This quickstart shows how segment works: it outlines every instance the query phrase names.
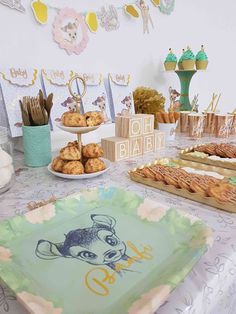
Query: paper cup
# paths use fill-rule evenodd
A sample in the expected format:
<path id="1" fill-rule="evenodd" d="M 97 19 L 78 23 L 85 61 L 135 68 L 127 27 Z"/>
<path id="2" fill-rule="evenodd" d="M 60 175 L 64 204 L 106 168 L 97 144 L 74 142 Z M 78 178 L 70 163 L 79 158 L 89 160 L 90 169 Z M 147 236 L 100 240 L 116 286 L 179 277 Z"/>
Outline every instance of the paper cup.
<path id="1" fill-rule="evenodd" d="M 195 62 L 195 60 L 183 60 L 182 62 L 182 66 L 184 70 L 194 70 Z"/>
<path id="2" fill-rule="evenodd" d="M 232 125 L 230 134 L 233 135 L 235 135 L 236 133 L 236 114 L 234 114 Z"/>
<path id="3" fill-rule="evenodd" d="M 29 167 L 40 167 L 47 166 L 51 161 L 51 144 L 50 125 L 44 125 L 40 126 L 22 126 L 23 136 L 23 141 L 24 155 L 25 165 Z"/>
<path id="4" fill-rule="evenodd" d="M 189 125 L 188 116 L 190 113 L 190 111 L 180 111 L 180 118 L 179 122 L 180 126 L 180 132 L 183 133 L 187 133 L 189 129 Z"/>
<path id="5" fill-rule="evenodd" d="M 208 65 L 208 60 L 196 60 L 196 69 L 199 70 L 206 70 L 206 69 Z"/>
<path id="6" fill-rule="evenodd" d="M 235 115 L 225 114 L 226 115 L 220 114 L 216 114 L 215 117 L 215 136 L 218 138 L 228 138 L 231 132 L 234 116 Z"/>
<path id="7" fill-rule="evenodd" d="M 204 133 L 209 134 L 213 134 L 214 132 L 215 117 L 215 113 L 212 111 L 210 111 L 206 113 L 206 118 L 204 128 Z"/>
<path id="8" fill-rule="evenodd" d="M 175 140 L 176 126 L 177 126 L 176 123 L 158 123 L 158 126 L 159 130 L 165 133 L 165 137 L 166 141 L 171 141 Z"/>
<path id="9" fill-rule="evenodd" d="M 175 70 L 177 62 L 165 62 L 164 65 L 166 71 L 170 71 L 173 70 L 171 71 Z"/>
<path id="10" fill-rule="evenodd" d="M 203 135 L 204 128 L 204 124 L 206 116 L 205 114 L 191 113 L 190 113 L 188 117 L 189 117 L 189 136 L 192 138 L 201 138 Z"/>

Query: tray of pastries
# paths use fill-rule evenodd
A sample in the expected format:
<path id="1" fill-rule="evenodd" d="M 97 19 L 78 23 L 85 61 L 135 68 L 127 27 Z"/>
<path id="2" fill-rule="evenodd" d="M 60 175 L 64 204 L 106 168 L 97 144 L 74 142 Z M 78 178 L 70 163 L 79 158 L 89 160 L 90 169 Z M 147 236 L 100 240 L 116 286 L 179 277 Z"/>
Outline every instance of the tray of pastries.
<path id="1" fill-rule="evenodd" d="M 179 156 L 182 159 L 198 162 L 206 164 L 229 169 L 236 170 L 236 145 L 234 145 L 227 143 L 215 144 L 217 143 L 209 143 L 207 144 L 202 144 L 187 148 L 181 151 Z"/>
<path id="2" fill-rule="evenodd" d="M 70 142 L 64 147 L 60 150 L 59 156 L 55 157 L 52 162 L 48 166 L 48 171 L 55 175 L 63 178 L 74 179 L 86 179 L 90 178 L 95 177 L 104 173 L 108 170 L 110 166 L 110 162 L 106 159 L 102 158 L 103 154 L 103 150 L 98 144 L 92 143 L 86 145 L 82 147 L 82 153 L 79 149 L 77 140 L 73 142 Z"/>
<path id="3" fill-rule="evenodd" d="M 67 132 L 74 133 L 86 133 L 94 130 L 98 128 L 104 121 L 102 114 L 98 111 L 91 111 L 84 114 L 83 114 L 76 112 L 68 111 L 63 114 L 60 121 L 58 121 L 56 125 L 61 129 Z"/>
<path id="4" fill-rule="evenodd" d="M 189 161 L 178 159 L 174 159 L 164 158 L 142 166 L 129 171 L 129 175 L 132 180 L 167 192 L 177 195 L 220 209 L 230 212 L 236 212 L 236 184 L 235 186 L 236 171 L 216 167 Z"/>

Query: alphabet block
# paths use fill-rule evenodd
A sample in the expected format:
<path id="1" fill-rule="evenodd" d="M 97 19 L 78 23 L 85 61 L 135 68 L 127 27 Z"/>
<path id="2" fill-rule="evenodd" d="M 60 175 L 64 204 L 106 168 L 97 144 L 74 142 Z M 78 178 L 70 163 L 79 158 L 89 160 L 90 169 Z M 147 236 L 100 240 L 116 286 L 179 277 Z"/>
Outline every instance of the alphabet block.
<path id="1" fill-rule="evenodd" d="M 104 151 L 104 157 L 110 160 L 111 161 L 119 161 L 125 159 L 129 157 L 130 144 L 128 139 L 124 138 L 116 137 L 109 137 L 111 138 L 106 138 L 101 140 L 101 145 Z"/>
<path id="2" fill-rule="evenodd" d="M 143 137 L 141 136 L 139 137 L 131 138 L 129 139 L 130 143 L 130 157 L 134 157 L 141 156 L 143 153 Z"/>
<path id="3" fill-rule="evenodd" d="M 129 138 L 141 136 L 143 132 L 143 117 L 136 115 L 132 115 L 128 116 L 117 116 L 116 119 L 116 133 L 115 133 L 117 137 L 122 137 Z"/>
<path id="4" fill-rule="evenodd" d="M 154 134 L 147 134 L 149 135 L 144 135 L 143 138 L 143 151 L 144 155 L 146 153 L 153 152 L 154 150 Z"/>
<path id="5" fill-rule="evenodd" d="M 154 132 L 154 115 L 150 114 L 136 114 L 137 117 L 142 117 L 143 119 L 143 135 L 150 134 Z"/>
<path id="6" fill-rule="evenodd" d="M 154 130 L 154 151 L 155 151 L 165 148 L 165 133 L 157 130 Z"/>

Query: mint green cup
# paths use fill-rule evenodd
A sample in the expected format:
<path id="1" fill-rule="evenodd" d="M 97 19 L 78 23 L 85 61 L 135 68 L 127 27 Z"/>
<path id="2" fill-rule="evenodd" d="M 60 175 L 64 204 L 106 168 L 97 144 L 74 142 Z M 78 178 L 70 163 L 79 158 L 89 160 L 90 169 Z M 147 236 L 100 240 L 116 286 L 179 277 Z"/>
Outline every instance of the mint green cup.
<path id="1" fill-rule="evenodd" d="M 41 126 L 22 126 L 23 135 L 23 139 L 24 157 L 25 165 L 31 167 L 40 167 L 47 166 L 51 161 L 51 144 L 50 125 L 45 125 Z"/>

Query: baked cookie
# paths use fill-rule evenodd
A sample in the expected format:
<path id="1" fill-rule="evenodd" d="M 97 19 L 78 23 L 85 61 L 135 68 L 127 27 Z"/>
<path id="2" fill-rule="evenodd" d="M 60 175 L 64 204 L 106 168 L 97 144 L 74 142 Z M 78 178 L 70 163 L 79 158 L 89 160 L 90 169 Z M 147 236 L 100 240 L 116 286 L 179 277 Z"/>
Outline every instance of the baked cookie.
<path id="1" fill-rule="evenodd" d="M 193 177 L 194 176 L 189 174 L 187 175 L 180 175 L 178 178 L 178 183 L 179 187 L 186 190 L 191 191 L 190 186 L 191 181 Z"/>
<path id="2" fill-rule="evenodd" d="M 213 143 L 212 143 L 205 145 L 205 153 L 211 155 L 215 155 L 216 153 L 217 144 Z"/>
<path id="3" fill-rule="evenodd" d="M 102 157 L 104 153 L 102 148 L 97 144 L 93 143 L 89 144 L 88 144 L 83 147 L 82 151 L 82 155 L 85 157 L 91 158 L 95 158 Z"/>
<path id="4" fill-rule="evenodd" d="M 217 184 L 221 181 L 220 180 L 210 176 L 196 175 L 191 179 L 190 185 L 190 189 L 194 192 L 202 194 L 206 196 L 208 195 L 207 192 L 208 188 Z"/>
<path id="5" fill-rule="evenodd" d="M 64 174 L 79 175 L 84 173 L 84 168 L 83 164 L 79 161 L 69 161 L 71 162 L 67 162 L 64 166 L 62 170 L 62 171 Z"/>
<path id="6" fill-rule="evenodd" d="M 60 151 L 60 157 L 61 159 L 70 161 L 73 160 L 80 160 L 81 158 L 81 153 L 78 147 L 74 146 L 67 146 L 63 148 Z"/>
<path id="7" fill-rule="evenodd" d="M 106 169 L 105 163 L 100 159 L 98 158 L 91 158 L 93 159 L 88 159 L 86 163 L 85 164 L 85 172 L 88 173 L 92 173 L 101 171 L 105 169 Z"/>
<path id="8" fill-rule="evenodd" d="M 66 163 L 66 161 L 61 159 L 60 157 L 57 157 L 53 159 L 52 164 L 51 166 L 54 171 L 58 172 L 62 172 L 63 168 Z"/>
<path id="9" fill-rule="evenodd" d="M 219 183 L 216 185 L 212 186 L 208 188 L 207 192 L 208 196 L 214 197 L 215 198 L 220 202 L 229 202 L 235 204 L 236 204 L 236 187 L 230 184 L 226 183 Z"/>
<path id="10" fill-rule="evenodd" d="M 86 121 L 85 116 L 79 113 L 75 112 L 67 112 L 62 115 L 62 122 L 64 126 L 73 127 L 86 127 L 87 125 Z"/>
<path id="11" fill-rule="evenodd" d="M 179 188 L 178 179 L 178 175 L 174 174 L 170 174 L 166 173 L 168 174 L 164 174 L 164 179 L 166 183 L 166 184 L 176 186 L 174 187 Z"/>
<path id="12" fill-rule="evenodd" d="M 236 155 L 236 151 L 234 146 L 229 144 L 220 144 L 219 147 L 219 149 L 223 150 L 225 155 L 226 155 L 226 157 L 230 158 L 234 158 Z"/>
<path id="13" fill-rule="evenodd" d="M 205 148 L 206 150 L 206 146 L 205 145 L 201 145 L 201 146 L 196 147 L 195 146 L 194 151 L 199 152 L 206 153 Z"/>
<path id="14" fill-rule="evenodd" d="M 86 120 L 87 126 L 91 126 L 90 127 L 99 125 L 103 123 L 104 121 L 102 114 L 100 112 L 92 111 L 90 112 L 88 112 L 84 114 Z"/>
<path id="15" fill-rule="evenodd" d="M 226 148 L 224 146 L 220 145 L 219 144 L 216 148 L 216 155 L 220 157 L 226 158 L 227 156 L 226 152 Z"/>
<path id="16" fill-rule="evenodd" d="M 146 167 L 141 170 L 143 175 L 144 175 L 145 178 L 149 178 L 153 180 L 155 180 L 156 174 L 155 176 L 155 172 L 151 169 L 152 168 Z"/>

